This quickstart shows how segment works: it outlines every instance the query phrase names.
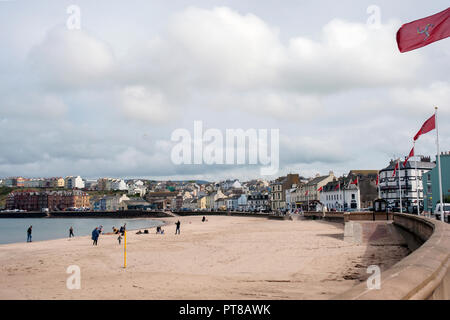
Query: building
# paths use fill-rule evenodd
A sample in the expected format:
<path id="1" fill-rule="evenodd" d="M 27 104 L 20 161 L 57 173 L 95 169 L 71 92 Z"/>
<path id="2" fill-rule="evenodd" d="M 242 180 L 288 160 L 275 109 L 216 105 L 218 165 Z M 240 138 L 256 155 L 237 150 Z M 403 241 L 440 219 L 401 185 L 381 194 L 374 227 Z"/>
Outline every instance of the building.
<path id="1" fill-rule="evenodd" d="M 300 182 L 299 174 L 288 174 L 287 176 L 278 178 L 272 183 L 270 187 L 271 193 L 271 207 L 272 211 L 283 210 L 286 208 L 285 198 L 286 196 L 286 190 L 291 188 L 299 184 Z"/>
<path id="2" fill-rule="evenodd" d="M 423 188 L 422 179 L 423 175 L 431 170 L 435 167 L 435 162 L 431 162 L 429 157 L 420 157 L 420 159 L 417 163 L 417 173 L 415 169 L 416 165 L 416 160 L 408 160 L 404 166 L 404 161 L 400 161 L 399 165 L 400 169 L 397 169 L 394 177 L 394 169 L 397 163 L 396 161 L 391 160 L 388 166 L 381 170 L 379 174 L 379 185 L 381 198 L 386 200 L 390 206 L 400 208 L 399 177 L 400 176 L 402 207 L 407 208 L 411 212 L 415 211 L 411 208 L 417 205 L 417 191 L 419 194 L 419 208 L 423 208 Z"/>
<path id="3" fill-rule="evenodd" d="M 22 177 L 10 177 L 5 179 L 4 185 L 8 187 L 24 187 L 24 183 L 25 179 Z"/>
<path id="4" fill-rule="evenodd" d="M 431 212 L 435 212 L 436 204 L 440 202 L 439 177 L 438 176 L 438 168 L 437 166 L 426 172 L 422 174 L 422 179 L 424 186 L 423 190 L 424 198 L 424 211 Z M 443 199 L 443 203 L 450 203 L 450 152 L 443 152 L 440 156 Z"/>
<path id="5" fill-rule="evenodd" d="M 154 208 L 161 209 L 169 209 L 171 206 L 173 198 L 174 200 L 178 195 L 178 193 L 174 191 L 156 191 L 154 192 L 150 192 L 146 194 L 145 198 Z"/>
<path id="6" fill-rule="evenodd" d="M 352 183 L 352 177 L 341 177 L 330 182 L 325 185 L 320 193 L 320 203 L 322 204 L 322 208 L 329 211 L 345 211 L 349 209 L 355 209 L 357 210 L 361 208 L 360 203 L 360 191 L 357 185 Z"/>
<path id="7" fill-rule="evenodd" d="M 247 206 L 248 210 L 253 212 L 258 211 L 266 211 L 270 209 L 270 205 L 269 196 L 268 194 L 257 193 L 252 195 L 248 195 L 247 200 Z"/>
<path id="8" fill-rule="evenodd" d="M 146 201 L 142 199 L 135 199 L 131 200 L 126 200 L 122 201 L 119 205 L 119 210 L 149 210 L 153 208 L 151 204 Z"/>
<path id="9" fill-rule="evenodd" d="M 85 186 L 83 179 L 79 176 L 73 177 L 75 176 L 69 176 L 65 178 L 65 188 L 68 189 L 83 189 Z"/>
<path id="10" fill-rule="evenodd" d="M 205 210 L 206 208 L 207 196 L 201 196 L 198 200 L 197 202 L 198 206 L 199 209 L 201 210 Z"/>
<path id="11" fill-rule="evenodd" d="M 64 188 L 65 186 L 65 179 L 61 177 L 57 177 L 55 178 L 51 178 L 50 181 L 50 186 L 53 188 Z"/>
<path id="12" fill-rule="evenodd" d="M 94 202 L 94 206 L 93 209 L 97 211 L 116 211 L 120 209 L 120 205 L 122 201 L 131 200 L 125 195 L 117 195 L 115 196 L 104 196 L 98 199 Z"/>
<path id="13" fill-rule="evenodd" d="M 361 208 L 373 208 L 374 204 L 374 200 L 378 198 L 377 175 L 379 174 L 379 170 L 351 170 L 348 175 L 353 181 L 356 177 L 358 180 L 358 187 L 360 191 L 360 198 L 361 196 L 360 202 Z"/>
<path id="14" fill-rule="evenodd" d="M 120 179 L 113 179 L 111 183 L 111 189 L 114 190 L 127 190 L 128 188 L 128 187 L 124 180 Z"/>
<path id="15" fill-rule="evenodd" d="M 89 208 L 90 206 L 88 194 L 79 190 L 72 190 L 68 191 L 41 191 L 37 192 L 33 191 L 18 191 L 10 193 L 6 201 L 6 209 L 17 209 L 31 211 L 39 211 L 47 207 L 51 211 L 63 211 L 68 209 L 83 208 Z"/>
<path id="16" fill-rule="evenodd" d="M 316 209 L 316 205 L 320 202 L 320 193 L 318 190 L 323 187 L 328 183 L 335 179 L 334 173 L 331 170 L 328 175 L 321 176 L 318 174 L 313 178 L 302 184 L 302 183 L 297 186 L 291 194 L 291 209 L 301 209 L 305 211 L 313 211 Z"/>

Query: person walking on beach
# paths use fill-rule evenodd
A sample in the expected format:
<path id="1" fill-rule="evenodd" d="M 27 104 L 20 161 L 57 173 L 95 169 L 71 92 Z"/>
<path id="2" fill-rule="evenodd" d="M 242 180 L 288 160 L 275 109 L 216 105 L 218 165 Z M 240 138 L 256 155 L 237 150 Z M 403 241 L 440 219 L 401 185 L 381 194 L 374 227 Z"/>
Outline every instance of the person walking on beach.
<path id="1" fill-rule="evenodd" d="M 120 234 L 119 235 L 118 239 L 117 237 L 119 245 L 121 244 L 121 242 L 122 238 Z"/>
<path id="2" fill-rule="evenodd" d="M 69 230 L 69 238 L 74 237 L 73 229 L 72 225 Z"/>
<path id="3" fill-rule="evenodd" d="M 93 245 L 97 245 L 98 237 L 99 239 L 99 234 L 100 234 L 98 229 L 97 227 L 93 230 L 92 235 Z"/>
<path id="4" fill-rule="evenodd" d="M 30 226 L 27 231 L 27 242 L 32 242 L 32 226 Z"/>
<path id="5" fill-rule="evenodd" d="M 175 234 L 180 234 L 180 224 L 181 224 L 179 220 L 176 222 L 176 230 Z"/>

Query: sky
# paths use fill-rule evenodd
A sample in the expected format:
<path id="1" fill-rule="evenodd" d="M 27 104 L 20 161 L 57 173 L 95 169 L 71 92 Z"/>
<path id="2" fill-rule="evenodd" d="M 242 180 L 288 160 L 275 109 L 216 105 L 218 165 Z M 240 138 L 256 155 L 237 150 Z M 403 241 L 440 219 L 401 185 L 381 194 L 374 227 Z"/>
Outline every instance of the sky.
<path id="1" fill-rule="evenodd" d="M 434 106 L 438 106 L 439 139 L 441 151 L 450 151 L 450 39 L 445 39 L 411 52 L 399 53 L 394 36 L 402 24 L 439 12 L 447 8 L 447 1 L 253 1 L 188 1 L 100 0 L 94 1 L 0 0 L 0 177 L 18 176 L 35 177 L 78 175 L 87 178 L 103 177 L 165 179 L 201 179 L 211 181 L 232 178 L 244 180 L 256 178 L 270 179 L 289 173 L 297 173 L 306 177 L 333 172 L 338 176 L 354 169 L 383 169 L 391 158 L 407 156 L 412 146 L 412 138 L 425 120 L 433 114 Z M 170 156 L 175 144 L 171 139 L 173 132 L 181 128 L 193 133 L 195 121 L 202 121 L 204 129 L 217 129 L 225 135 L 226 129 L 279 129 L 279 170 L 274 176 L 261 176 L 259 164 L 175 164 Z M 435 132 L 420 137 L 416 145 L 416 154 L 435 157 Z M 75 21 L 71 5 L 80 9 Z"/>

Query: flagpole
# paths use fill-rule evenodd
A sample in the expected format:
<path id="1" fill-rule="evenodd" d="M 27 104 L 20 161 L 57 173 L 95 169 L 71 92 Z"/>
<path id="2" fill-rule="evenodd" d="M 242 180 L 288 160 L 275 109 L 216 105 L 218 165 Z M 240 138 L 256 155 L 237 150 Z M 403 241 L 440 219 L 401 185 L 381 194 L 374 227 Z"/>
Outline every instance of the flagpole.
<path id="1" fill-rule="evenodd" d="M 417 170 L 417 156 L 414 157 L 416 157 L 415 162 L 415 167 L 416 185 L 416 190 L 417 208 L 417 215 L 420 215 L 419 202 L 419 180 Z M 414 150 L 414 154 L 416 151 L 415 146 L 415 142 L 414 140 L 413 146 Z"/>
<path id="2" fill-rule="evenodd" d="M 443 208 L 443 195 L 442 188 L 441 169 L 440 156 L 439 143 L 438 126 L 437 113 L 438 107 L 435 107 L 435 117 L 436 137 L 437 151 L 438 171 L 439 183 L 440 201 L 441 221 L 443 222 L 445 221 L 444 217 Z"/>
<path id="3" fill-rule="evenodd" d="M 381 193 L 380 182 L 379 171 L 377 175 L 377 180 L 378 194 L 378 198 L 381 199 Z"/>
<path id="4" fill-rule="evenodd" d="M 399 157 L 397 161 L 398 165 L 398 174 L 399 186 L 399 190 L 400 206 L 400 213 L 403 213 L 402 206 L 402 200 L 401 179 L 400 175 L 401 169 L 400 159 Z"/>

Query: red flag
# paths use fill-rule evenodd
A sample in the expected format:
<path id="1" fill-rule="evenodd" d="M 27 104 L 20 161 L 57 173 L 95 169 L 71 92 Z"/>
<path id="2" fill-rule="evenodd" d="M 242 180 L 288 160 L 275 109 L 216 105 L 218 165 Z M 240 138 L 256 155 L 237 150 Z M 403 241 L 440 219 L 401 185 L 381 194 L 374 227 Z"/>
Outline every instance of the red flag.
<path id="1" fill-rule="evenodd" d="M 309 192 L 309 190 L 308 190 L 305 192 L 305 196 L 307 196 Z"/>
<path id="2" fill-rule="evenodd" d="M 413 147 L 410 152 L 408 156 L 405 160 L 404 162 L 404 166 L 405 168 L 406 164 L 410 157 L 414 156 L 414 147 Z"/>
<path id="3" fill-rule="evenodd" d="M 358 178 L 354 178 L 356 179 L 354 180 L 349 184 L 355 184 L 355 186 L 358 182 Z"/>
<path id="4" fill-rule="evenodd" d="M 394 168 L 394 171 L 392 177 L 394 177 L 396 173 L 397 168 L 398 170 L 399 162 L 397 162 Z"/>
<path id="5" fill-rule="evenodd" d="M 335 188 L 336 191 L 339 187 L 340 190 L 340 183 L 338 183 Z"/>
<path id="6" fill-rule="evenodd" d="M 323 191 L 323 186 L 321 187 L 316 191 L 321 192 Z"/>
<path id="7" fill-rule="evenodd" d="M 429 118 L 429 119 L 425 121 L 420 129 L 416 134 L 414 137 L 414 141 L 416 141 L 420 136 L 421 135 L 426 133 L 434 129 L 435 129 L 435 115 L 434 115 Z"/>
<path id="8" fill-rule="evenodd" d="M 378 187 L 379 181 L 379 174 L 377 174 L 376 184 Z"/>
<path id="9" fill-rule="evenodd" d="M 450 7 L 445 10 L 436 14 L 404 24 L 401 27 L 397 32 L 396 38 L 398 47 L 400 52 L 407 52 L 427 45 L 439 40 L 445 39 L 450 36 Z"/>

